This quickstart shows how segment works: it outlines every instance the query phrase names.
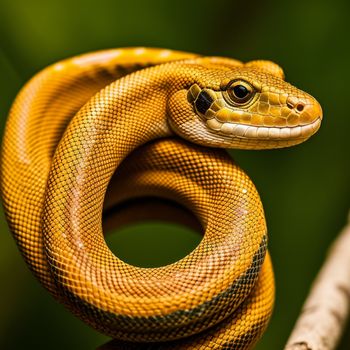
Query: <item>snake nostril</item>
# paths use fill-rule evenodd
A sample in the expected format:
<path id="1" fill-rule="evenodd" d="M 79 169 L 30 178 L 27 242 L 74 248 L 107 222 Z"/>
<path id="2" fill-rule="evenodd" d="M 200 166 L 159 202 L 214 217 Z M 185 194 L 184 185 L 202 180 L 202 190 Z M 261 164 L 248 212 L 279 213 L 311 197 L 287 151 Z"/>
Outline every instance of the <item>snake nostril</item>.
<path id="1" fill-rule="evenodd" d="M 299 112 L 303 111 L 304 107 L 304 105 L 300 103 L 298 104 L 297 104 L 296 108 Z"/>

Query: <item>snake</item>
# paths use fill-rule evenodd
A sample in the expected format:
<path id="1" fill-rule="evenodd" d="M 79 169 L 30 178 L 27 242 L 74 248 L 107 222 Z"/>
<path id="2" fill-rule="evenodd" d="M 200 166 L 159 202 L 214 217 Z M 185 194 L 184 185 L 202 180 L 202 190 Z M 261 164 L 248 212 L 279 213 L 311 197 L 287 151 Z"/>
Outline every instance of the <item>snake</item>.
<path id="1" fill-rule="evenodd" d="M 54 63 L 36 74 L 21 90 L 12 105 L 6 125 L 1 152 L 1 191 L 8 223 L 21 253 L 32 272 L 46 289 L 75 315 L 95 329 L 113 339 L 105 349 L 252 349 L 265 330 L 272 312 L 274 300 L 274 279 L 271 261 L 267 248 L 267 229 L 260 197 L 248 175 L 234 162 L 225 149 L 275 149 L 299 144 L 309 138 L 319 129 L 322 118 L 321 106 L 314 97 L 286 82 L 282 68 L 270 60 L 255 60 L 244 63 L 232 58 L 208 56 L 166 49 L 135 47 L 104 50 L 80 55 Z M 156 216 L 162 212 L 152 201 L 167 209 L 168 217 L 177 222 L 189 217 L 203 234 L 202 240 L 192 252 L 178 261 L 164 266 L 149 268 L 131 265 L 118 258 L 106 244 L 104 223 L 111 219 L 117 226 L 139 217 Z"/>

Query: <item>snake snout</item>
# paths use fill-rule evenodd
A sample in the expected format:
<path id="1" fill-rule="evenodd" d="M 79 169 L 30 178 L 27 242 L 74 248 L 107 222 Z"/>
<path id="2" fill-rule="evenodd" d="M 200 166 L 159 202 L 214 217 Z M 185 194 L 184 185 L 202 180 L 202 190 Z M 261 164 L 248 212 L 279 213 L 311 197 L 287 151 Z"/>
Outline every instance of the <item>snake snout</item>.
<path id="1" fill-rule="evenodd" d="M 299 117 L 298 121 L 300 125 L 304 125 L 312 123 L 322 119 L 323 115 L 321 107 L 317 100 L 312 97 L 304 98 L 289 97 L 286 102 L 287 106 L 295 115 Z"/>

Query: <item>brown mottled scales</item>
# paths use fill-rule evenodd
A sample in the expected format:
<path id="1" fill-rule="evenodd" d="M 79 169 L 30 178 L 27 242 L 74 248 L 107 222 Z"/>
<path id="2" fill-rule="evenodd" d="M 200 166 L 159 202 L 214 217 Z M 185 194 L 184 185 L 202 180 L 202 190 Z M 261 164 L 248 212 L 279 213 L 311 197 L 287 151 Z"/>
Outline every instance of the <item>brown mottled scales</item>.
<path id="1" fill-rule="evenodd" d="M 109 347 L 116 349 L 249 349 L 256 343 L 266 326 L 272 310 L 274 291 L 273 275 L 269 256 L 265 257 L 267 243 L 265 219 L 258 193 L 247 175 L 221 150 L 211 147 L 228 148 L 263 149 L 290 146 L 304 141 L 318 130 L 322 116 L 321 108 L 315 99 L 284 81 L 282 69 L 270 61 L 254 61 L 244 64 L 236 60 L 217 57 L 199 57 L 193 54 L 160 49 L 130 48 L 97 52 L 64 60 L 45 69 L 28 82 L 16 98 L 10 113 L 3 142 L 1 187 L 7 216 L 11 229 L 25 260 L 41 283 L 76 315 L 96 329 L 116 339 Z M 157 268 L 142 268 L 129 265 L 114 256 L 105 243 L 102 230 L 102 210 L 132 198 L 151 195 L 166 198 L 180 203 L 194 213 L 201 225 L 205 236 L 198 247 L 186 257 L 170 265 Z M 148 145 L 129 155 L 136 148 L 152 140 Z M 108 184 L 115 190 L 106 192 Z"/>

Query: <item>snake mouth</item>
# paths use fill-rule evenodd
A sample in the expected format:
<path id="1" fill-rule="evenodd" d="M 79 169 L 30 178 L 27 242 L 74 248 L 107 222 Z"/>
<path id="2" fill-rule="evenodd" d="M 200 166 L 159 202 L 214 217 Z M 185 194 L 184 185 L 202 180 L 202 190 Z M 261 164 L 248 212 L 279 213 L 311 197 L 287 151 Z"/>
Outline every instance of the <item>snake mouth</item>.
<path id="1" fill-rule="evenodd" d="M 205 122 L 209 129 L 217 133 L 227 136 L 260 140 L 295 140 L 308 138 L 312 135 L 319 129 L 321 122 L 321 118 L 319 117 L 313 122 L 305 125 L 290 127 L 275 127 L 255 126 L 238 123 L 222 123 L 214 118 L 210 119 Z"/>
<path id="2" fill-rule="evenodd" d="M 188 90 L 188 100 L 192 105 L 204 124 L 210 132 L 224 136 L 233 138 L 250 139 L 265 141 L 269 140 L 284 141 L 290 141 L 305 140 L 314 134 L 320 127 L 322 118 L 321 114 L 310 123 L 292 126 L 277 126 L 255 125 L 232 121 L 224 121 L 230 119 L 232 112 L 227 106 L 224 100 L 220 95 L 222 91 L 217 91 L 209 89 L 201 89 L 196 83 Z M 238 112 L 236 109 L 235 113 L 240 116 L 248 113 L 242 110 Z"/>

